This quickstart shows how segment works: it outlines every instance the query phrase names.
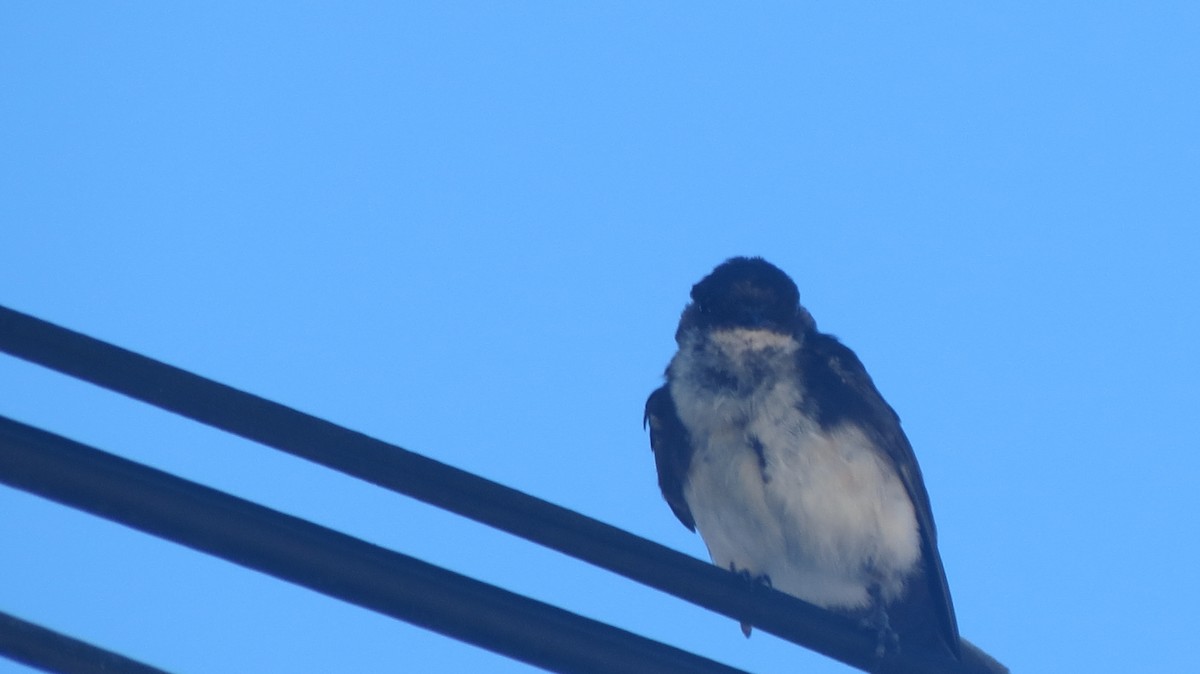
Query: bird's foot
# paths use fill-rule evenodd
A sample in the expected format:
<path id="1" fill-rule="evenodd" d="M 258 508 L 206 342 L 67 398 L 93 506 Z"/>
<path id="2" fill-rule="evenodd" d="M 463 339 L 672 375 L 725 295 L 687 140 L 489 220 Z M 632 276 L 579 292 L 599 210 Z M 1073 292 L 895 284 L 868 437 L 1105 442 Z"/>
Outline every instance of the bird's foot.
<path id="1" fill-rule="evenodd" d="M 766 574 L 753 574 L 747 569 L 738 569 L 732 561 L 729 566 L 729 570 L 745 580 L 754 589 L 762 587 L 769 588 L 773 587 L 770 577 Z M 741 629 L 745 637 L 750 638 L 752 631 L 752 625 L 748 622 L 744 621 L 740 623 Z"/>
<path id="2" fill-rule="evenodd" d="M 772 588 L 773 584 L 768 574 L 753 574 L 747 569 L 738 569 L 735 563 L 731 562 L 728 569 L 754 586 Z"/>

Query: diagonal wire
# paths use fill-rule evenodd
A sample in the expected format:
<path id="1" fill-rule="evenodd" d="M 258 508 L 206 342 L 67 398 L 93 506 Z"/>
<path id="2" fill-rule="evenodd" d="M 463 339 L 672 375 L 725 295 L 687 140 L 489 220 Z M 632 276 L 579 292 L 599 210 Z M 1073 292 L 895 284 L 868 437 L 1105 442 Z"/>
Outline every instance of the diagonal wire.
<path id="1" fill-rule="evenodd" d="M 684 671 L 705 674 L 739 674 L 740 670 L 470 578 L 347 535 L 0 416 L 0 482 L 13 486 L 311 589 L 553 671 L 586 674 L 612 672 L 667 674 Z"/>
<path id="2" fill-rule="evenodd" d="M 409 496 L 543 545 L 740 621 L 863 670 L 877 669 L 876 635 L 848 619 L 769 588 L 751 585 L 729 572 L 594 519 L 407 450 L 260 397 L 22 313 L 0 305 L 0 350 L 12 355 Z M 995 670 L 972 661 L 957 662 L 947 653 L 907 653 L 889 657 L 889 672 L 986 672 Z"/>
<path id="3" fill-rule="evenodd" d="M 0 654 L 28 666 L 57 674 L 167 674 L 163 670 L 144 664 L 77 639 L 53 631 L 4 612 L 0 612 Z"/>

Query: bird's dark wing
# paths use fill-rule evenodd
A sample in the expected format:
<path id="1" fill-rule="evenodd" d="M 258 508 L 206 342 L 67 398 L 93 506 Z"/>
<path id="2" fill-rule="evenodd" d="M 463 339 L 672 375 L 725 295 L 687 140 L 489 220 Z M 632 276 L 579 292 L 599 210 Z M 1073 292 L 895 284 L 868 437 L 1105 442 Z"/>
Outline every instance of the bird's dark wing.
<path id="1" fill-rule="evenodd" d="M 683 492 L 692 454 L 689 434 L 678 417 L 674 403 L 668 387 L 664 385 L 653 392 L 648 398 L 645 409 L 644 424 L 649 427 L 651 447 L 654 453 L 659 485 L 665 499 L 678 519 L 690 530 L 695 531 L 695 522 Z"/>
<path id="2" fill-rule="evenodd" d="M 936 540 L 937 536 L 928 494 L 912 448 L 901 428 L 898 416 L 882 397 L 854 352 L 830 335 L 812 331 L 804 336 L 805 346 L 800 350 L 801 366 L 811 402 L 805 404 L 818 406 L 806 412 L 814 414 L 823 428 L 832 428 L 850 422 L 865 430 L 871 438 L 892 460 L 913 504 L 921 535 L 926 587 L 913 587 L 903 601 L 927 604 L 936 614 L 936 632 L 955 655 L 959 655 L 959 637 L 955 615 Z"/>

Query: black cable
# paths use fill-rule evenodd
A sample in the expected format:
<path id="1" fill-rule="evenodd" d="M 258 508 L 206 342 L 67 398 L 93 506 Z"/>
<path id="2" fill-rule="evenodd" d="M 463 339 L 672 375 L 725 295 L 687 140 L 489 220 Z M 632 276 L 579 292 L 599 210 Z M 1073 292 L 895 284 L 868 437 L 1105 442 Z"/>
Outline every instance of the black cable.
<path id="1" fill-rule="evenodd" d="M 6 613 L 0 612 L 0 655 L 37 669 L 58 674 L 166 674 L 164 671 L 26 621 Z"/>
<path id="2" fill-rule="evenodd" d="M 153 469 L 0 416 L 0 482 L 94 514 L 317 591 L 553 671 L 579 673 L 629 672 L 667 674 L 682 672 L 737 674 L 740 670 L 507 591 L 283 513 Z"/>
<path id="3" fill-rule="evenodd" d="M 769 588 L 754 587 L 727 571 L 562 507 L 313 416 L 22 313 L 0 306 L 0 350 L 55 370 L 412 497 L 551 548 L 756 627 L 863 670 L 878 668 L 875 656 L 876 635 L 848 619 Z M 947 654 L 904 653 L 892 670 L 955 672 L 990 671 L 969 663 L 957 663 Z"/>

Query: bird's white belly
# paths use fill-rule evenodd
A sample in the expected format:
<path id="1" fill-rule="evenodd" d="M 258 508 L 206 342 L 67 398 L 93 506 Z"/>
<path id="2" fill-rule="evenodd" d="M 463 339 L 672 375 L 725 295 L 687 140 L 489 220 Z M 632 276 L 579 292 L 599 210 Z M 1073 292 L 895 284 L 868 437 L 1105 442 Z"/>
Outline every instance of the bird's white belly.
<path id="1" fill-rule="evenodd" d="M 828 432 L 794 423 L 777 415 L 763 414 L 741 427 L 719 423 L 707 428 L 689 428 L 696 448 L 684 494 L 715 564 L 768 577 L 775 588 L 824 607 L 855 608 L 869 604 L 868 588 L 876 583 L 886 600 L 900 596 L 905 578 L 920 559 L 920 542 L 913 507 L 904 487 L 885 457 L 880 456 L 860 430 L 849 426 Z M 801 418 L 793 406 L 791 417 Z M 757 438 L 759 452 L 751 442 Z"/>
<path id="2" fill-rule="evenodd" d="M 715 564 L 769 577 L 773 587 L 824 607 L 855 608 L 869 604 L 868 588 L 876 584 L 885 601 L 901 596 L 904 580 L 920 561 L 920 535 L 911 501 L 892 464 L 856 425 L 824 429 L 801 411 L 803 375 L 795 369 L 795 353 L 801 346 L 791 335 L 741 328 L 714 332 L 701 342 L 686 341 L 670 365 L 671 393 L 694 450 L 683 494 Z M 719 372 L 736 384 L 715 387 L 713 372 Z"/>

